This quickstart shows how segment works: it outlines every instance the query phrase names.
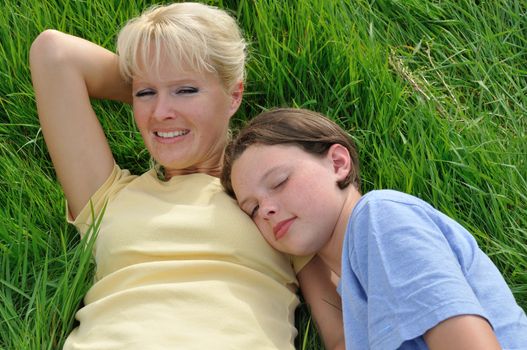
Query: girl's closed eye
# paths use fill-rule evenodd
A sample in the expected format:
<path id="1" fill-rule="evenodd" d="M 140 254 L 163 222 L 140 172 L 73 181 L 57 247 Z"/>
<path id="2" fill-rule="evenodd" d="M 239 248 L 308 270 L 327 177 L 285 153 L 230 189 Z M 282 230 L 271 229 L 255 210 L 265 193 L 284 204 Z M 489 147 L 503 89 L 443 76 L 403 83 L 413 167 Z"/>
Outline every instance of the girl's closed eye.
<path id="1" fill-rule="evenodd" d="M 255 205 L 253 209 L 250 212 L 250 217 L 253 218 L 256 216 L 259 208 L 259 205 Z"/>
<path id="2" fill-rule="evenodd" d="M 289 176 L 285 176 L 285 177 L 278 179 L 272 188 L 274 190 L 280 189 L 282 186 L 286 184 L 289 178 Z"/>

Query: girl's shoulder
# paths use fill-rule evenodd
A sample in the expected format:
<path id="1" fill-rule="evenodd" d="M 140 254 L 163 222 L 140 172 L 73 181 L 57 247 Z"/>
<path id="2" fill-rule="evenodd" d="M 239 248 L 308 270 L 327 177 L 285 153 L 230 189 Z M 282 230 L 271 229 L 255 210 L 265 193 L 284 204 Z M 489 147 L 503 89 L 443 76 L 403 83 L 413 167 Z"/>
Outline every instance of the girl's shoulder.
<path id="1" fill-rule="evenodd" d="M 365 207 L 374 207 L 383 209 L 396 209 L 399 207 L 413 207 L 413 206 L 428 210 L 437 211 L 429 203 L 415 196 L 399 191 L 388 189 L 383 189 L 381 190 L 373 190 L 363 195 L 357 204 L 356 209 L 359 210 Z"/>

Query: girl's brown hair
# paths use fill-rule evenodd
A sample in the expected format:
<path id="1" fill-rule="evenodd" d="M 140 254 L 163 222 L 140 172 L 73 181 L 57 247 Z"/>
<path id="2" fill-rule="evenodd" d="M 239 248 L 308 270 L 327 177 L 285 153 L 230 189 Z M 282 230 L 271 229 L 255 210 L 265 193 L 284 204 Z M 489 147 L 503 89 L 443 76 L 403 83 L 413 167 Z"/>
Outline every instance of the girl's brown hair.
<path id="1" fill-rule="evenodd" d="M 315 155 L 324 156 L 333 144 L 340 144 L 347 148 L 351 157 L 352 167 L 347 177 L 338 183 L 339 188 L 343 189 L 352 183 L 360 192 L 359 163 L 358 154 L 354 143 L 350 135 L 335 123 L 325 116 L 319 113 L 305 109 L 285 108 L 278 108 L 261 113 L 249 122 L 228 145 L 225 153 L 223 170 L 221 176 L 221 182 L 228 194 L 235 199 L 235 194 L 232 186 L 231 177 L 232 166 L 235 160 L 250 146 L 255 144 L 270 145 L 286 144 L 298 146 L 307 152 Z"/>

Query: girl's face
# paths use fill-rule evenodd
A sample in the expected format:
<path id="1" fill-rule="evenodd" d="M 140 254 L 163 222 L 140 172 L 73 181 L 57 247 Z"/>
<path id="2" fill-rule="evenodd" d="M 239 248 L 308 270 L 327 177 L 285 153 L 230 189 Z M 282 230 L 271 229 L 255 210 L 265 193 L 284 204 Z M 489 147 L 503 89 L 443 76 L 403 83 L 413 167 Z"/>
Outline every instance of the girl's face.
<path id="1" fill-rule="evenodd" d="M 340 157 L 343 152 L 348 153 L 342 145 L 333 145 L 325 156 L 316 156 L 306 152 L 297 146 L 287 145 L 275 145 L 271 146 L 256 144 L 247 148 L 233 164 L 231 176 L 232 185 L 240 206 L 252 218 L 267 241 L 276 249 L 294 255 L 308 255 L 320 251 L 330 239 L 337 223 L 345 200 L 345 192 L 338 188 L 337 182 L 345 178 L 348 173 L 341 165 Z"/>
<path id="2" fill-rule="evenodd" d="M 241 103 L 243 87 L 241 83 L 227 93 L 216 75 L 208 72 L 200 73 L 182 68 L 175 68 L 166 65 L 157 72 L 148 71 L 142 76 L 134 77 L 132 88 L 134 117 L 148 150 L 154 159 L 165 167 L 167 177 L 183 173 L 202 172 L 216 175 L 220 168 L 223 151 L 227 138 L 229 120 Z"/>

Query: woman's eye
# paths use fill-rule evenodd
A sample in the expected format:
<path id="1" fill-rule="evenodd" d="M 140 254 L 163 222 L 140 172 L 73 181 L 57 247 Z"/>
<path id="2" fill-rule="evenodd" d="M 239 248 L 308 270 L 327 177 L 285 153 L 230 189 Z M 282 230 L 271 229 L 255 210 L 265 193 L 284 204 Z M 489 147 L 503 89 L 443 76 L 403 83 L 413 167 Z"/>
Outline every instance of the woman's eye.
<path id="1" fill-rule="evenodd" d="M 181 87 L 183 88 L 179 88 L 176 92 L 178 94 L 190 94 L 197 93 L 198 91 L 198 89 L 193 87 Z"/>
<path id="2" fill-rule="evenodd" d="M 252 210 L 250 214 L 250 217 L 253 218 L 255 217 L 259 208 L 259 205 L 256 205 Z"/>
<path id="3" fill-rule="evenodd" d="M 148 89 L 143 89 L 145 90 L 140 90 L 135 93 L 135 97 L 142 97 L 154 95 L 156 93 L 152 90 Z"/>

